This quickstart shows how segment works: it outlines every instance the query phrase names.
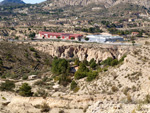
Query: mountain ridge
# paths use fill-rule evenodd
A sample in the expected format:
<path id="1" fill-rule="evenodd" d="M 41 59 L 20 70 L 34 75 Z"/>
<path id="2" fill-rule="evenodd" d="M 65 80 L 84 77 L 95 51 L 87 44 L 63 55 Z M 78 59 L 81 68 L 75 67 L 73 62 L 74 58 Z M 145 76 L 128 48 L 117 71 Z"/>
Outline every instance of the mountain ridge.
<path id="1" fill-rule="evenodd" d="M 2 0 L 4 1 L 0 2 L 0 5 L 13 5 L 24 4 L 26 3 L 22 0 Z"/>
<path id="2" fill-rule="evenodd" d="M 81 5 L 82 6 L 86 6 L 93 3 L 98 4 L 104 4 L 106 8 L 107 7 L 111 7 L 118 4 L 123 3 L 128 3 L 138 5 L 143 6 L 147 8 L 149 8 L 150 6 L 150 0 L 141 0 L 143 1 L 139 0 L 122 0 L 124 1 L 120 0 L 48 0 L 42 3 L 47 3 L 52 6 L 63 7 L 68 5 L 73 6 Z"/>

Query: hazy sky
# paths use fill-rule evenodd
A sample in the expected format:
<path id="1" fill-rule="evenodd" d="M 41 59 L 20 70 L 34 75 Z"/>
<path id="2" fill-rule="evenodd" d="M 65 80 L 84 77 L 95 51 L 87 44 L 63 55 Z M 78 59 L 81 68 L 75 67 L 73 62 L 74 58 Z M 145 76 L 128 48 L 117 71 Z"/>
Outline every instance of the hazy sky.
<path id="1" fill-rule="evenodd" d="M 26 3 L 39 3 L 47 0 L 22 0 Z M 2 1 L 4 0 L 0 0 L 0 2 Z"/>

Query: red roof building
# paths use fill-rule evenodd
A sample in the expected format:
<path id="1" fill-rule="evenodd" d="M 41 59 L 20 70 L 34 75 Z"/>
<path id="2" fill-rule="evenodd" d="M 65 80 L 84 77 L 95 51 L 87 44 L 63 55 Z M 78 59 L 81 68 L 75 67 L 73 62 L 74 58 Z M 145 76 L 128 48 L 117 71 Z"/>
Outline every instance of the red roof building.
<path id="1" fill-rule="evenodd" d="M 38 39 L 62 39 L 71 40 L 69 39 L 74 40 L 82 40 L 80 39 L 84 36 L 80 34 L 76 34 L 64 33 L 60 33 L 46 32 L 41 32 L 43 31 L 39 32 L 39 34 L 35 37 Z"/>
<path id="2" fill-rule="evenodd" d="M 138 32 L 132 32 L 131 34 L 132 36 L 136 36 L 140 33 Z"/>

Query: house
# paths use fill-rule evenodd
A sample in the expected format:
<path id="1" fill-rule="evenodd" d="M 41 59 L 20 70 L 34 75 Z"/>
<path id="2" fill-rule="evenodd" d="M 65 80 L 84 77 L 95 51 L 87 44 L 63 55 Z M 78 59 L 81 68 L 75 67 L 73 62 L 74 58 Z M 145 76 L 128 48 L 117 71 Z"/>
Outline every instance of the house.
<path id="1" fill-rule="evenodd" d="M 36 79 L 37 77 L 37 75 L 31 75 L 27 78 L 30 80 Z"/>
<path id="2" fill-rule="evenodd" d="M 45 32 L 41 31 L 41 33 L 40 31 L 38 35 L 36 35 L 36 39 L 58 39 L 71 40 L 81 40 L 83 36 L 84 35 L 78 34 L 65 33 L 61 33 L 49 32 Z"/>
<path id="3" fill-rule="evenodd" d="M 138 32 L 132 32 L 131 34 L 132 36 L 136 36 L 140 33 Z"/>
<path id="4" fill-rule="evenodd" d="M 69 70 L 73 73 L 74 73 L 78 70 L 79 66 L 75 66 L 71 67 L 71 70 Z"/>
<path id="5" fill-rule="evenodd" d="M 127 22 L 134 22 L 136 20 L 131 18 L 127 20 L 129 21 Z"/>

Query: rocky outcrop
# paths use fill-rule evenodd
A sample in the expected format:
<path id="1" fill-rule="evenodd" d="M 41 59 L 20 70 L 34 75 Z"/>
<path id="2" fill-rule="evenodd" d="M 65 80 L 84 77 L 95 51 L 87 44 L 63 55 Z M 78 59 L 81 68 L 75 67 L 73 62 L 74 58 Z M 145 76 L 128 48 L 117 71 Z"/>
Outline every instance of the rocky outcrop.
<path id="1" fill-rule="evenodd" d="M 120 59 L 119 58 L 128 52 L 128 47 L 122 47 L 113 45 L 109 45 L 91 44 L 90 43 L 88 44 L 70 43 L 62 42 L 33 42 L 30 44 L 34 45 L 35 48 L 39 50 L 49 54 L 53 57 L 65 58 L 69 59 L 74 58 L 79 58 L 80 61 L 84 61 L 82 60 L 87 59 L 87 61 L 89 61 L 93 58 L 98 62 L 102 61 L 108 58 L 109 57 Z"/>

